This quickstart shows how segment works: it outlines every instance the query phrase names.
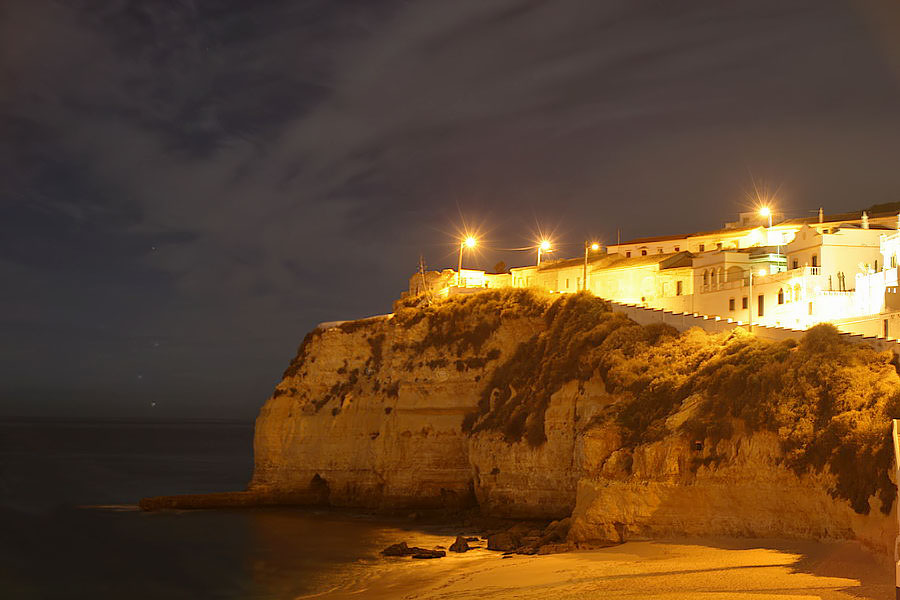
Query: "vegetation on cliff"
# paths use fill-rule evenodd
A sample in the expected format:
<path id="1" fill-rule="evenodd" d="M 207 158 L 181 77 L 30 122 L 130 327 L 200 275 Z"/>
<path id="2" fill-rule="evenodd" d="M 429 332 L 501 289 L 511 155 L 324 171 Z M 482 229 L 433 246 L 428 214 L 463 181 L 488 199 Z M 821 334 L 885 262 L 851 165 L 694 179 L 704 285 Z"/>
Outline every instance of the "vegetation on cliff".
<path id="1" fill-rule="evenodd" d="M 610 310 L 603 301 L 583 293 L 558 298 L 545 312 L 546 330 L 521 344 L 514 355 L 498 366 L 485 385 L 477 411 L 467 416 L 463 426 L 468 432 L 501 431 L 509 443 L 524 439 L 534 447 L 545 443 L 544 414 L 551 398 L 567 381 L 585 381 L 598 375 L 616 400 L 592 424 L 616 424 L 628 449 L 676 434 L 711 444 L 743 432 L 766 431 L 777 433 L 785 454 L 785 464 L 799 474 L 827 469 L 835 477 L 834 496 L 847 500 L 857 512 L 868 513 L 870 496 L 880 497 L 882 510 L 888 513 L 897 489 L 887 475 L 891 467 L 890 418 L 900 417 L 900 381 L 891 355 L 846 342 L 830 324 L 812 328 L 799 344 L 793 340 L 777 343 L 763 341 L 741 330 L 713 335 L 695 329 L 682 334 L 664 325 L 641 326 Z M 688 418 L 673 424 L 669 418 L 689 404 L 694 405 Z"/>
<path id="2" fill-rule="evenodd" d="M 539 318 L 549 306 L 548 295 L 527 289 L 501 288 L 429 303 L 423 295 L 395 302 L 394 323 L 408 330 L 424 322 L 424 335 L 406 346 L 396 343 L 393 350 L 410 350 L 418 354 L 428 349 L 450 349 L 459 358 L 467 352 L 479 353 L 483 345 L 498 328 L 504 319 L 515 318 Z"/>

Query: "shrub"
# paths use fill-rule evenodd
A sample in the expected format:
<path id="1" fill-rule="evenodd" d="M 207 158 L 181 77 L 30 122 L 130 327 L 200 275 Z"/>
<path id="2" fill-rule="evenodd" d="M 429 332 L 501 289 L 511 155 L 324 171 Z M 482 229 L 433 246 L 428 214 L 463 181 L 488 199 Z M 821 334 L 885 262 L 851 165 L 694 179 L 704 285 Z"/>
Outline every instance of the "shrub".
<path id="1" fill-rule="evenodd" d="M 592 374 L 583 361 L 588 346 L 598 341 L 597 328 L 610 319 L 615 319 L 607 303 L 588 294 L 581 293 L 568 296 L 561 296 L 548 307 L 544 314 L 546 330 L 519 345 L 511 357 L 494 370 L 483 389 L 477 411 L 463 421 L 466 431 L 500 430 L 509 442 L 519 441 L 527 431 L 527 439 L 534 447 L 546 440 L 544 432 L 544 413 L 551 397 L 566 381 L 587 379 Z"/>
<path id="2" fill-rule="evenodd" d="M 418 354 L 430 349 L 453 349 L 458 358 L 468 351 L 477 353 L 497 329 L 504 318 L 533 318 L 542 316 L 548 301 L 546 296 L 531 290 L 506 288 L 481 292 L 474 294 L 457 296 L 425 305 L 411 299 L 407 299 L 398 304 L 393 318 L 397 324 L 408 329 L 424 323 L 424 335 L 417 341 L 411 342 L 407 349 Z"/>

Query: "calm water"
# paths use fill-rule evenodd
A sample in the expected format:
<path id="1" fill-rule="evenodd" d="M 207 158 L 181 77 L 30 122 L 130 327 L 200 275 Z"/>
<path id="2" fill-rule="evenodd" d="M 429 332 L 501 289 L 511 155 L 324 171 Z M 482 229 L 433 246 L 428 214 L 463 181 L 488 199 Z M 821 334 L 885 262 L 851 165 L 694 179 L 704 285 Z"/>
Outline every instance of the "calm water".
<path id="1" fill-rule="evenodd" d="M 179 513 L 144 513 L 128 508 L 142 496 L 177 493 L 196 493 L 244 489 L 252 470 L 252 425 L 248 423 L 118 423 L 0 420 L 0 598 L 182 599 L 213 598 L 283 599 L 346 585 L 372 571 L 380 548 L 407 537 L 402 525 L 362 515 L 295 509 L 266 509 L 235 511 L 190 511 Z M 122 508 L 84 509 L 83 505 L 116 505 Z"/>

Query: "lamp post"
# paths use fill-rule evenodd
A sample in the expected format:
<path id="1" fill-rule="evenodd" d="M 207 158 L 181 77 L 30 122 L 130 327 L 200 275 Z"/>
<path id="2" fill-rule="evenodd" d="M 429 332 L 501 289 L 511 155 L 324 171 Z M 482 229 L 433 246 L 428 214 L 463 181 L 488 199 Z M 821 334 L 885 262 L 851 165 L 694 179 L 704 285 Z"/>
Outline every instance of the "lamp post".
<path id="1" fill-rule="evenodd" d="M 751 333 L 753 329 L 753 319 L 752 315 L 753 305 L 753 280 L 754 274 L 751 266 L 749 274 L 748 306 L 748 328 Z M 758 274 L 762 276 L 766 275 L 766 270 L 761 269 Z"/>
<path id="2" fill-rule="evenodd" d="M 540 266 L 543 252 L 548 252 L 552 250 L 552 246 L 550 241 L 545 239 L 545 240 L 540 241 L 537 247 L 537 265 L 535 266 Z"/>
<path id="3" fill-rule="evenodd" d="M 477 245 L 477 241 L 473 236 L 468 236 L 460 242 L 459 258 L 457 274 L 457 287 L 460 287 L 461 281 L 461 273 L 462 265 L 463 253 L 466 248 L 472 249 Z"/>
<path id="4" fill-rule="evenodd" d="M 589 251 L 593 251 L 595 252 L 599 250 L 599 243 L 595 242 L 590 243 L 586 241 L 584 246 L 585 248 L 583 272 L 582 285 L 582 291 L 587 291 L 588 287 L 588 263 Z"/>

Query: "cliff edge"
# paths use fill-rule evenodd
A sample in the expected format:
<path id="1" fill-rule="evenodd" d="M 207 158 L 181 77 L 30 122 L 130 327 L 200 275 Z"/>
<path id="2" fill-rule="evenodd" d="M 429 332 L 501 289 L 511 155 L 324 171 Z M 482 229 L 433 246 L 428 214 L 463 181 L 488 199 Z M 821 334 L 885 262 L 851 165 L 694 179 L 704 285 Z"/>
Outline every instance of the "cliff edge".
<path id="1" fill-rule="evenodd" d="M 900 416 L 900 380 L 891 355 L 844 343 L 830 325 L 813 328 L 801 342 L 766 343 L 740 330 L 712 336 L 696 329 L 681 333 L 663 325 L 639 326 L 591 295 L 547 296 L 524 290 L 503 289 L 430 302 L 420 297 L 399 302 L 394 314 L 332 325 L 309 332 L 256 421 L 255 470 L 248 492 L 264 497 L 314 497 L 332 505 L 380 508 L 477 506 L 487 515 L 520 518 L 572 518 L 571 542 L 589 543 L 672 535 L 715 535 L 856 539 L 884 553 L 894 546 L 896 488 L 891 479 L 890 417 Z"/>

